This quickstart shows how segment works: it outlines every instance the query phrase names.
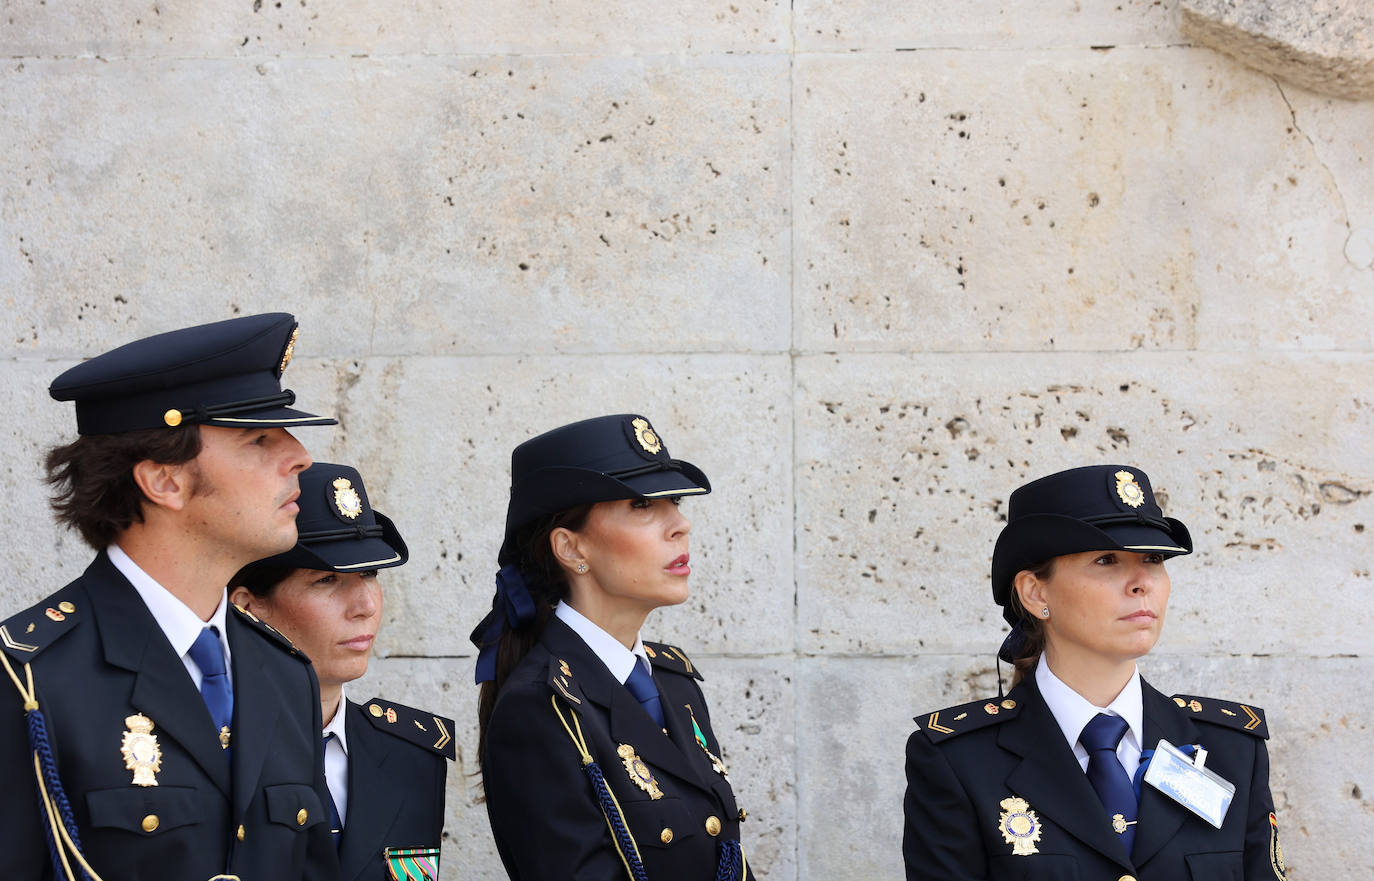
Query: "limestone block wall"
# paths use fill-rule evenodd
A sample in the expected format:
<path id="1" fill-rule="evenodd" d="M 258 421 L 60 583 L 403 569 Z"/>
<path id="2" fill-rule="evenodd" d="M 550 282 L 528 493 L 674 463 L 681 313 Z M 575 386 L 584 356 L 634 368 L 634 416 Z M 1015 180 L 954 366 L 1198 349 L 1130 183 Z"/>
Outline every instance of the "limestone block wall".
<path id="1" fill-rule="evenodd" d="M 1367 877 L 1374 868 L 1374 762 L 1367 700 L 1374 522 L 1374 104 L 1319 97 L 1184 42 L 1174 2 L 704 0 L 700 3 L 242 0 L 43 3 L 0 0 L 0 314 L 5 332 L 0 520 L 12 566 L 0 604 L 14 611 L 82 570 L 89 552 L 50 523 L 37 466 L 43 450 L 73 433 L 71 412 L 45 395 L 50 379 L 82 357 L 150 332 L 257 311 L 292 310 L 304 330 L 287 378 L 305 404 L 339 414 L 340 426 L 299 432 L 317 459 L 354 463 L 411 544 L 411 564 L 386 574 L 386 622 L 359 699 L 379 693 L 458 718 L 461 754 L 450 774 L 445 877 L 501 878 L 476 783 L 472 627 L 487 608 L 504 513 L 509 447 L 568 420 L 627 409 L 648 413 L 674 453 L 702 465 L 717 492 L 693 501 L 693 599 L 650 619 L 653 636 L 684 645 L 703 669 L 741 804 L 751 862 L 767 880 L 901 878 L 902 747 L 915 714 L 996 691 L 993 655 L 1004 631 L 985 574 L 1010 489 L 1027 478 L 1082 463 L 1139 463 L 1196 537 L 1198 553 L 1171 564 L 1175 594 L 1163 642 L 1141 667 L 1161 688 L 1249 700 L 1269 710 L 1276 799 L 1292 878 Z"/>

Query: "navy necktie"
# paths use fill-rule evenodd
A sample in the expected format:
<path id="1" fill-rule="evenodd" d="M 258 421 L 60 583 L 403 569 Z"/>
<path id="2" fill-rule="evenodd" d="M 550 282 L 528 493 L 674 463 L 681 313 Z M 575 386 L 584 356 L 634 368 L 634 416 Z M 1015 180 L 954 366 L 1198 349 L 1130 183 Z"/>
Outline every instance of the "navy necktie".
<path id="1" fill-rule="evenodd" d="M 331 833 L 335 847 L 338 848 L 341 840 L 343 824 L 331 790 L 329 798 Z M 327 754 L 330 741 L 335 738 L 335 734 L 331 733 L 323 737 L 323 751 Z"/>
<path id="2" fill-rule="evenodd" d="M 202 673 L 201 694 L 219 737 L 221 746 L 227 753 L 233 712 L 233 695 L 228 680 L 222 647 L 217 629 L 213 627 L 207 627 L 202 629 L 188 652 Z"/>
<path id="3" fill-rule="evenodd" d="M 1127 854 L 1131 853 L 1135 832 L 1138 805 L 1130 779 L 1116 754 L 1116 748 L 1128 728 L 1127 720 L 1115 715 L 1099 714 L 1087 723 L 1078 740 L 1088 753 L 1087 777 L 1100 799 L 1115 832 L 1120 835 Z"/>
<path id="4" fill-rule="evenodd" d="M 637 658 L 633 669 L 625 683 L 626 687 L 660 728 L 666 727 L 659 694 L 651 675 L 640 662 Z"/>

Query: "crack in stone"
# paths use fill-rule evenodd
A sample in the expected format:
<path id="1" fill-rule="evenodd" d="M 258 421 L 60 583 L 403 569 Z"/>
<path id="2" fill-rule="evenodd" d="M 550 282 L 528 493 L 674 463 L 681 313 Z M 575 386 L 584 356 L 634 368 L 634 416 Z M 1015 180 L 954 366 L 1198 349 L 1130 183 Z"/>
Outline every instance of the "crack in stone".
<path id="1" fill-rule="evenodd" d="M 1338 198 L 1341 208 L 1343 225 L 1347 231 L 1346 246 L 1353 233 L 1346 201 L 1335 174 L 1323 159 L 1313 138 L 1302 129 L 1298 121 L 1295 109 L 1287 97 L 1282 84 L 1277 77 L 1270 77 L 1276 87 L 1281 98 L 1289 111 L 1294 130 L 1307 141 L 1315 158 L 1327 176 Z"/>

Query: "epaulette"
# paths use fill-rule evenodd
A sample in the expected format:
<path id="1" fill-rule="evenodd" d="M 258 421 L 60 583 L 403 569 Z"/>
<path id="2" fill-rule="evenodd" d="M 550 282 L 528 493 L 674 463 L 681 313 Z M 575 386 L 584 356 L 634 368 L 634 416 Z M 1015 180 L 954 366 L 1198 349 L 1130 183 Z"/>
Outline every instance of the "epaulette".
<path id="1" fill-rule="evenodd" d="M 451 760 L 455 760 L 456 750 L 453 738 L 454 720 L 379 698 L 374 698 L 363 705 L 366 716 L 376 728 Z"/>
<path id="2" fill-rule="evenodd" d="M 645 651 L 654 666 L 663 669 L 680 674 L 687 675 L 699 680 L 703 680 L 703 676 L 680 648 L 667 644 L 644 642 Z"/>
<path id="3" fill-rule="evenodd" d="M 565 660 L 557 657 L 551 657 L 548 670 L 548 685 L 569 704 L 575 706 L 581 706 L 584 702 L 584 697 L 575 676 L 575 672 Z"/>
<path id="4" fill-rule="evenodd" d="M 290 639 L 269 624 L 261 620 L 245 608 L 236 604 L 231 603 L 231 607 L 240 613 L 242 619 L 246 624 L 260 633 L 306 663 L 311 661 L 294 645 Z"/>
<path id="5" fill-rule="evenodd" d="M 27 662 L 79 624 L 88 610 L 79 609 L 69 598 L 75 591 L 65 587 L 29 608 L 11 617 L 0 625 L 0 642 L 8 655 L 18 661 Z"/>
<path id="6" fill-rule="evenodd" d="M 917 717 L 913 719 L 931 742 L 935 743 L 991 725 L 1000 723 L 1016 717 L 1020 708 L 1015 700 L 1007 698 L 1000 700 L 980 700 L 958 705 Z"/>
<path id="7" fill-rule="evenodd" d="M 1199 720 L 1237 729 L 1267 740 L 1269 735 L 1263 709 L 1257 707 L 1211 698 L 1176 693 L 1172 698 L 1175 704 Z"/>

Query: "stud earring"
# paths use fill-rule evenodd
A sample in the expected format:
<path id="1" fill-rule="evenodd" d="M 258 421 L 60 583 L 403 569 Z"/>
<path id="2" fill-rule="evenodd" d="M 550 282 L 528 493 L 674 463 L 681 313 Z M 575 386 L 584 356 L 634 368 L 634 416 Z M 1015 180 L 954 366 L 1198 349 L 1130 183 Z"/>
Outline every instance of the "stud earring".
<path id="1" fill-rule="evenodd" d="M 584 574 L 588 571 L 588 567 L 585 562 L 581 562 L 577 565 L 576 570 L 578 574 Z"/>
<path id="2" fill-rule="evenodd" d="M 1050 611 L 1048 606 L 1043 606 L 1041 613 L 1041 617 L 1047 619 L 1050 615 Z"/>

